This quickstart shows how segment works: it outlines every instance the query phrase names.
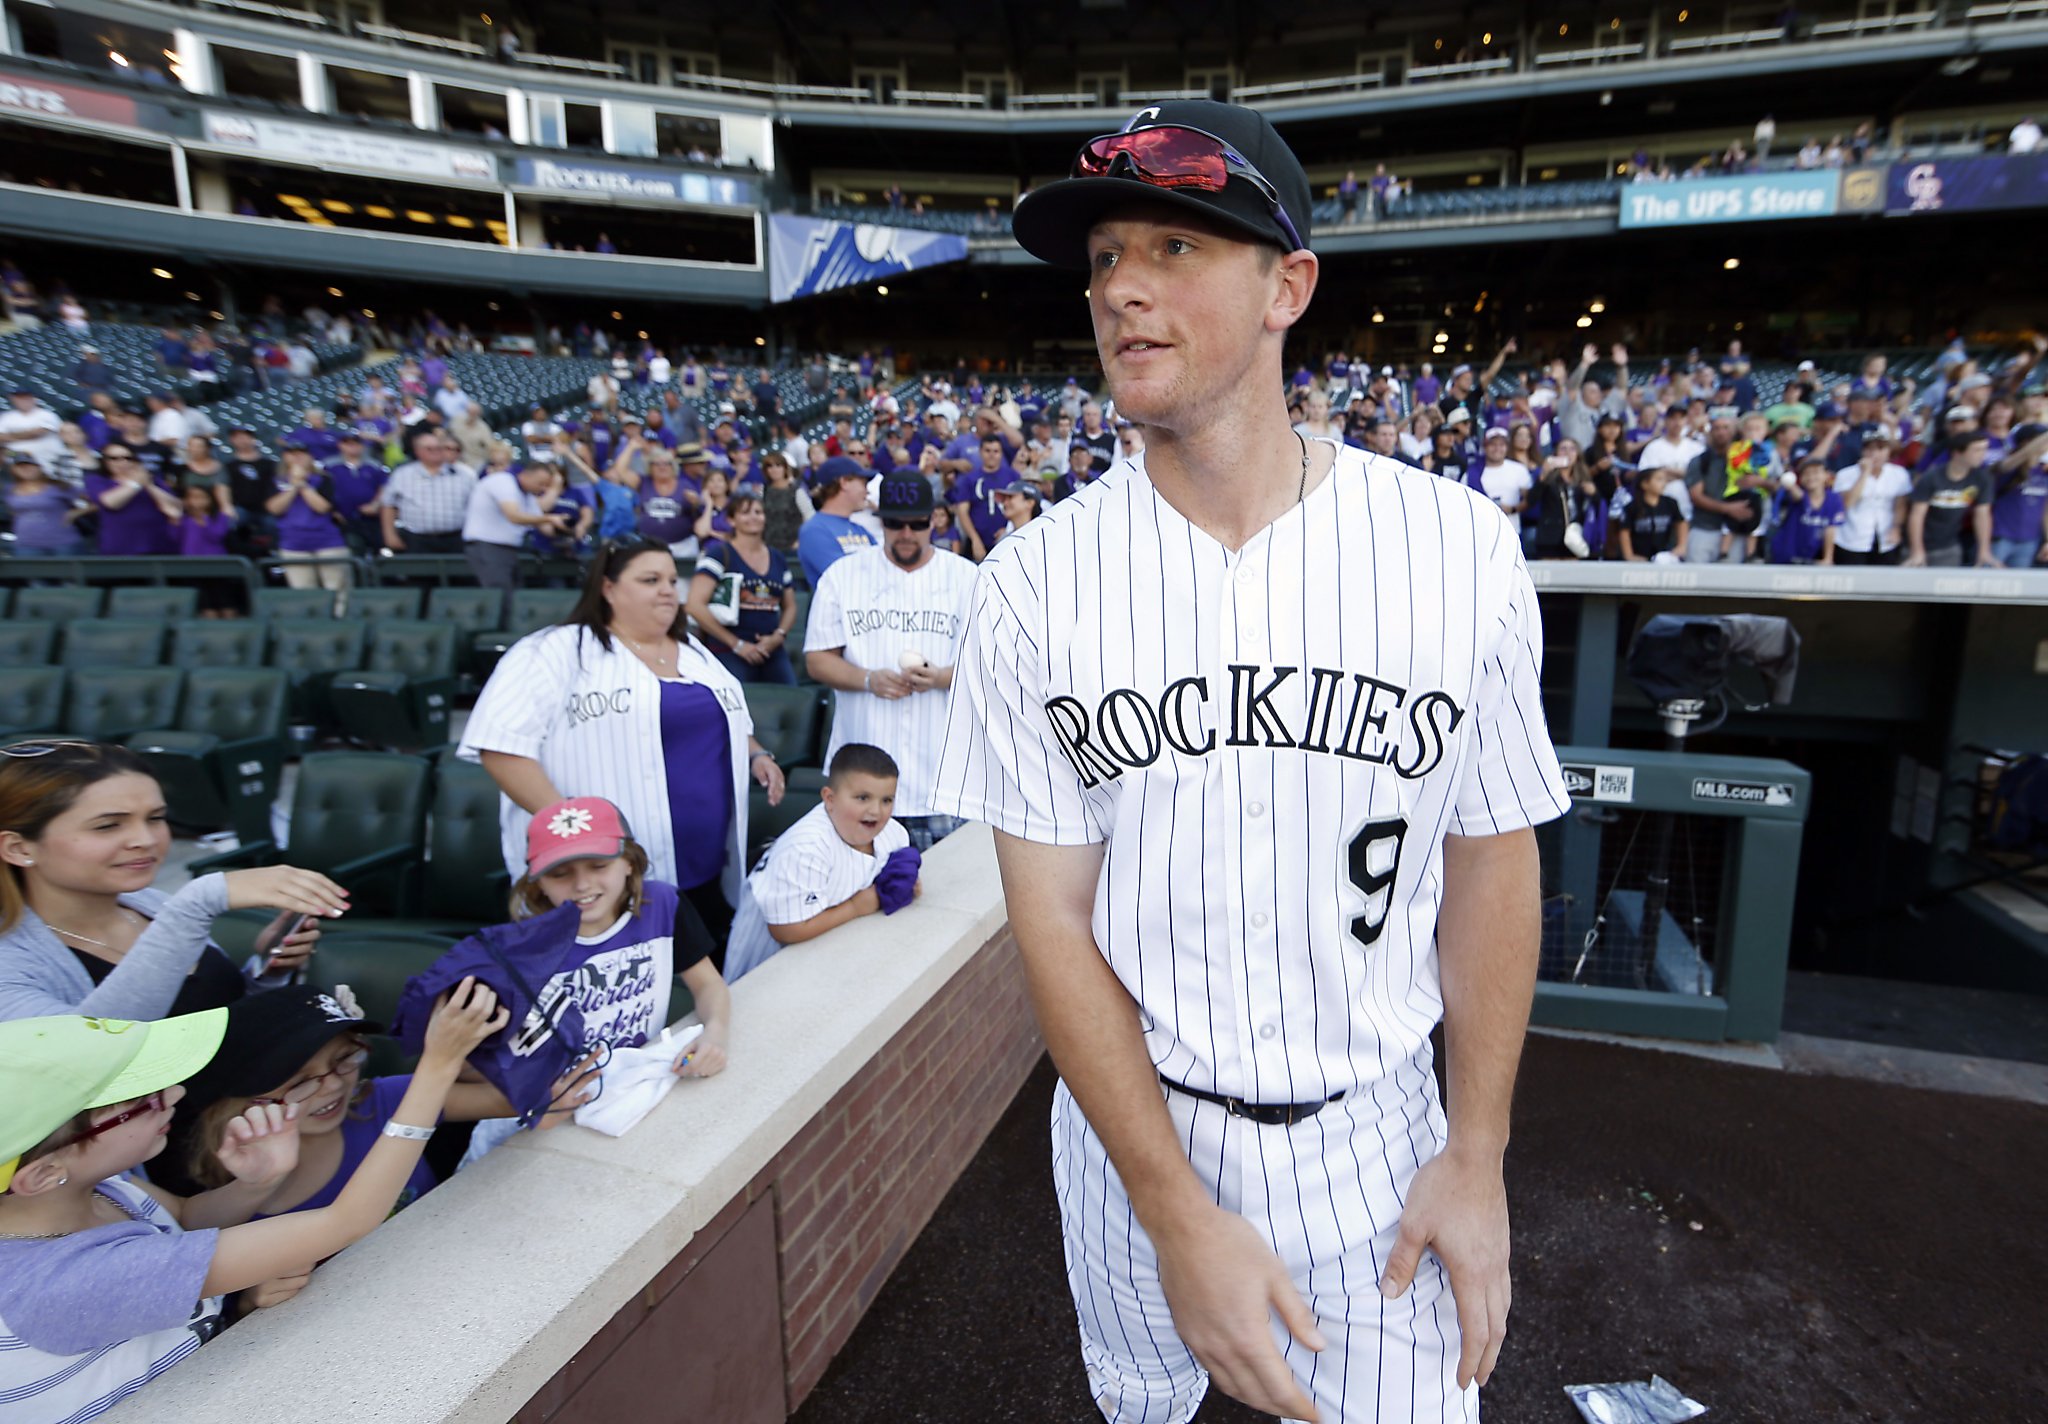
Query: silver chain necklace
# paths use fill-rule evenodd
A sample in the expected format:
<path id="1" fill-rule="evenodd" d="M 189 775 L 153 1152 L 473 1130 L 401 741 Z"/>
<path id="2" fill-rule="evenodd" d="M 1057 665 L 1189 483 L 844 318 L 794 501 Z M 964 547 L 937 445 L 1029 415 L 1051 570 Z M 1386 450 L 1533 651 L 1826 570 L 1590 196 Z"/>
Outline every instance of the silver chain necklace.
<path id="1" fill-rule="evenodd" d="M 1309 471 L 1309 454 L 1307 450 L 1305 438 L 1300 432 L 1296 431 L 1298 441 L 1301 447 L 1301 471 L 1297 494 L 1297 505 L 1304 503 L 1306 483 Z"/>
<path id="2" fill-rule="evenodd" d="M 66 930 L 45 920 L 50 929 L 56 934 L 104 949 L 113 950 L 118 948 L 105 941 L 86 936 L 77 932 Z M 139 919 L 134 913 L 123 908 L 123 914 L 129 916 L 131 921 Z"/>
<path id="3" fill-rule="evenodd" d="M 650 656 L 647 649 L 638 642 L 620 632 L 620 637 L 625 641 L 638 653 L 644 656 Z M 672 665 L 672 654 L 664 654 L 659 656 L 653 656 L 652 660 L 657 667 L 668 667 Z"/>

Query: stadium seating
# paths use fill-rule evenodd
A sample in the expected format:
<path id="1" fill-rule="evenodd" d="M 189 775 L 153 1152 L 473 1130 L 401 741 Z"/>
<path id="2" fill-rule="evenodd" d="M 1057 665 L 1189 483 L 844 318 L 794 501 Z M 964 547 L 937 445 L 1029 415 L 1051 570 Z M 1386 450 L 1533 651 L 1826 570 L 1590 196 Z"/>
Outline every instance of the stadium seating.
<path id="1" fill-rule="evenodd" d="M 289 688 L 287 675 L 276 669 L 249 667 L 205 667 L 187 672 L 181 709 L 174 727 L 135 733 L 125 743 L 149 762 L 163 788 L 176 825 L 207 830 L 231 829 L 246 843 L 269 834 L 269 818 L 287 751 L 286 722 Z"/>
<path id="2" fill-rule="evenodd" d="M 78 618 L 94 618 L 100 616 L 104 603 L 106 590 L 97 586 L 78 586 L 74 587 L 33 587 L 20 590 L 14 600 L 13 614 L 14 618 L 45 620 L 61 625 Z"/>
<path id="3" fill-rule="evenodd" d="M 367 629 L 361 622 L 328 618 L 277 619 L 271 626 L 271 643 L 267 663 L 288 673 L 291 684 L 291 723 L 309 728 L 333 723 L 328 691 L 333 676 L 362 667 Z"/>
<path id="4" fill-rule="evenodd" d="M 508 916 L 510 879 L 500 851 L 500 794 L 496 783 L 478 763 L 461 760 L 450 748 L 433 758 L 434 782 L 429 812 L 426 871 L 417 885 L 413 903 L 404 907 L 399 918 L 356 921 L 351 927 L 384 936 L 422 934 L 459 938 L 486 924 L 503 922 Z"/>
<path id="5" fill-rule="evenodd" d="M 73 383 L 70 374 L 79 361 L 81 346 L 96 347 L 111 373 L 110 393 L 124 406 L 137 407 L 153 392 L 174 389 L 195 405 L 225 394 L 222 384 L 186 383 L 174 386 L 161 370 L 154 345 L 161 331 L 154 325 L 95 320 L 84 334 L 53 323 L 0 335 L 0 382 L 11 388 L 28 389 L 59 412 L 74 411 L 86 405 L 86 393 Z M 358 358 L 359 348 L 313 342 L 310 346 L 322 370 Z M 209 412 L 227 428 L 219 413 L 229 403 L 219 402 Z"/>
<path id="6" fill-rule="evenodd" d="M 66 676 L 62 730 L 67 734 L 95 741 L 120 741 L 140 731 L 174 725 L 186 676 L 181 669 L 157 667 L 113 668 L 71 669 Z"/>
<path id="7" fill-rule="evenodd" d="M 253 611 L 257 617 L 270 620 L 332 617 L 336 611 L 337 598 L 333 591 L 321 589 L 266 588 L 257 590 Z"/>
<path id="8" fill-rule="evenodd" d="M 161 618 L 75 618 L 64 627 L 61 658 L 62 666 L 76 668 L 149 666 L 161 662 L 168 627 Z"/>
<path id="9" fill-rule="evenodd" d="M 393 586 L 352 589 L 347 599 L 347 613 L 350 618 L 369 623 L 388 618 L 417 619 L 421 613 L 422 592 L 418 587 Z"/>
<path id="10" fill-rule="evenodd" d="M 16 738 L 26 735 L 57 732 L 61 727 L 66 681 L 63 670 L 51 667 L 19 667 L 8 669 L 4 677 L 0 677 L 0 736 Z"/>
<path id="11" fill-rule="evenodd" d="M 370 630 L 368 657 L 360 668 L 336 672 L 325 689 L 335 724 L 350 739 L 370 746 L 430 750 L 445 745 L 457 684 L 455 676 L 456 629 L 450 624 L 421 621 L 383 620 Z"/>
<path id="12" fill-rule="evenodd" d="M 49 621 L 34 619 L 13 619 L 0 624 L 0 667 L 9 668 L 39 666 L 49 662 L 56 643 L 57 626 Z"/>
<path id="13" fill-rule="evenodd" d="M 340 752 L 308 754 L 300 763 L 290 805 L 290 863 L 325 874 L 353 892 L 352 909 L 372 913 L 405 905 L 424 850 L 430 766 L 423 758 L 392 753 Z M 192 862 L 190 874 L 280 863 L 284 853 L 274 840 L 265 838 L 246 841 L 235 850 Z"/>
<path id="14" fill-rule="evenodd" d="M 265 621 L 252 619 L 227 620 L 188 618 L 172 624 L 168 658 L 173 665 L 192 670 L 214 667 L 258 667 L 262 666 L 269 629 Z"/>

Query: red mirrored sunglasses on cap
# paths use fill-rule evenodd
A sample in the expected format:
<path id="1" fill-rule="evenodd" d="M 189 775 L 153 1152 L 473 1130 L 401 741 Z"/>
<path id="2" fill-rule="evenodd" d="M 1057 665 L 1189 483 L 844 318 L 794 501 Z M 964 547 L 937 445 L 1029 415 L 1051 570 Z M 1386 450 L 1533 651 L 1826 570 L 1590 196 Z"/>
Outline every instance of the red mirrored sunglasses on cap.
<path id="1" fill-rule="evenodd" d="M 1285 210 L 1276 188 L 1259 170 L 1216 135 L 1184 126 L 1164 125 L 1093 137 L 1078 152 L 1071 171 L 1073 177 L 1130 176 L 1156 188 L 1190 188 L 1205 192 L 1222 192 L 1231 176 L 1240 176 L 1251 182 L 1266 200 L 1280 229 L 1295 251 L 1306 246 Z"/>

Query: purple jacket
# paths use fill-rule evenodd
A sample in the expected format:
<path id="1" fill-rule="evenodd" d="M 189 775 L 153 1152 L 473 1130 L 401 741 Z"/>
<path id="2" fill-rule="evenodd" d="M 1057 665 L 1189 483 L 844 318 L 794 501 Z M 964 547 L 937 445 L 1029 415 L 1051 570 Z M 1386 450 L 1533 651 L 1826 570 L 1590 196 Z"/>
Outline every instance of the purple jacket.
<path id="1" fill-rule="evenodd" d="M 420 1051 L 436 997 L 470 975 L 491 987 L 512 1016 L 507 1028 L 483 1042 L 468 1061 L 510 1101 L 524 1126 L 532 1127 L 549 1107 L 554 1081 L 586 1052 L 582 1013 L 564 994 L 541 996 L 545 985 L 561 969 L 584 954 L 576 939 L 582 911 L 574 903 L 566 903 L 533 918 L 485 928 L 451 947 L 430 969 L 410 979 L 392 1018 L 391 1031 L 412 1053 Z"/>

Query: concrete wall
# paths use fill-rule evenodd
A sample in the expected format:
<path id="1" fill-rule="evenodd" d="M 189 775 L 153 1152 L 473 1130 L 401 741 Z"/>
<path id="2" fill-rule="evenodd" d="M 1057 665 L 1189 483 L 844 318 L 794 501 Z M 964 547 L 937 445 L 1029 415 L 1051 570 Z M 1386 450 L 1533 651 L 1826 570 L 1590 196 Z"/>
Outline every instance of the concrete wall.
<path id="1" fill-rule="evenodd" d="M 715 1079 L 683 1082 L 627 1136 L 613 1140 L 576 1127 L 523 1136 L 433 1192 L 325 1267 L 297 1299 L 241 1323 L 107 1417 L 116 1420 L 260 1420 L 267 1424 L 549 1421 L 688 1418 L 719 1424 L 771 1424 L 807 1396 L 1042 1052 L 1006 920 L 989 830 L 970 825 L 926 858 L 924 897 L 894 917 L 872 916 L 782 953 L 734 987 L 733 1067 Z"/>

